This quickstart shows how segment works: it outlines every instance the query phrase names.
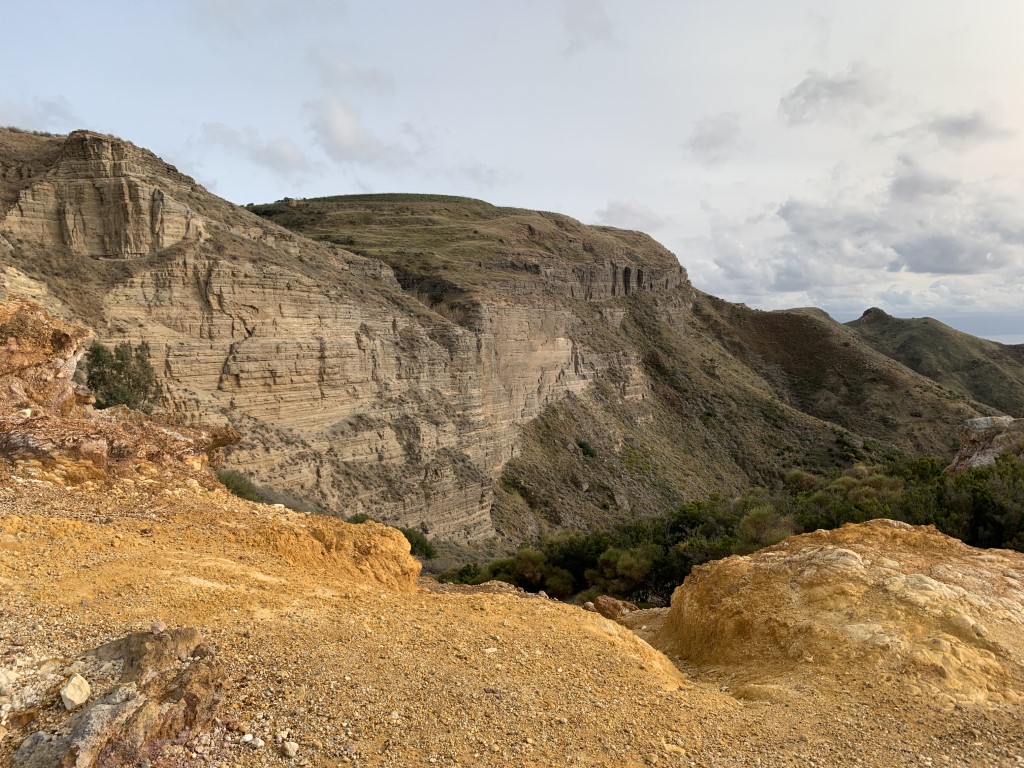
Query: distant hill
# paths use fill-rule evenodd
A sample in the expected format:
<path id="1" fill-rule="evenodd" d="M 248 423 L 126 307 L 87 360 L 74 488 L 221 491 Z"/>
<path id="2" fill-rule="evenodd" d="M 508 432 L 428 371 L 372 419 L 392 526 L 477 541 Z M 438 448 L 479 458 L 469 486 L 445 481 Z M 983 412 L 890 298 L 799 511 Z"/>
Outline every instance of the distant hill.
<path id="1" fill-rule="evenodd" d="M 870 308 L 859 318 L 846 324 L 872 347 L 913 370 L 951 389 L 1016 417 L 1024 416 L 1024 345 L 1006 345 L 972 336 L 959 331 L 931 318 L 896 318 L 877 308 Z"/>

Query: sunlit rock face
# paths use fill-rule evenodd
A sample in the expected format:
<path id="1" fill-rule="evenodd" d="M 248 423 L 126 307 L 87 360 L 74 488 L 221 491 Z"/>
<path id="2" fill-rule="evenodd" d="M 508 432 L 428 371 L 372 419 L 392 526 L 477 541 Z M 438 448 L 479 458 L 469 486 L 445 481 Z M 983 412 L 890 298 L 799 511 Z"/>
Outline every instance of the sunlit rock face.
<path id="1" fill-rule="evenodd" d="M 778 675 L 784 669 L 824 674 L 857 668 L 860 674 L 898 680 L 915 694 L 927 694 L 949 704 L 985 701 L 1019 702 L 1024 692 L 1024 555 L 1013 551 L 974 549 L 929 527 L 914 527 L 888 519 L 797 536 L 749 556 L 736 556 L 697 567 L 673 595 L 670 613 L 654 644 L 661 650 L 697 664 L 736 668 L 750 675 Z"/>
<path id="2" fill-rule="evenodd" d="M 685 272 L 664 248 L 634 249 L 613 258 L 600 254 L 518 270 L 516 279 L 474 299 L 466 319 L 434 313 L 401 287 L 390 267 L 334 246 L 309 241 L 217 198 L 149 152 L 109 136 L 79 130 L 64 138 L 4 132 L 0 176 L 0 283 L 8 292 L 28 294 L 61 316 L 83 320 L 104 341 L 148 342 L 165 409 L 185 421 L 234 425 L 245 437 L 229 459 L 260 483 L 342 515 L 362 513 L 396 524 L 421 528 L 431 536 L 473 542 L 495 535 L 491 517 L 494 481 L 517 450 L 518 428 L 564 396 L 583 394 L 603 376 L 626 399 L 644 399 L 649 391 L 637 352 L 626 349 L 597 351 L 579 339 L 578 320 L 566 299 L 607 305 L 607 322 L 613 326 L 623 318 L 614 301 L 641 292 L 662 292 L 683 314 L 690 289 Z"/>

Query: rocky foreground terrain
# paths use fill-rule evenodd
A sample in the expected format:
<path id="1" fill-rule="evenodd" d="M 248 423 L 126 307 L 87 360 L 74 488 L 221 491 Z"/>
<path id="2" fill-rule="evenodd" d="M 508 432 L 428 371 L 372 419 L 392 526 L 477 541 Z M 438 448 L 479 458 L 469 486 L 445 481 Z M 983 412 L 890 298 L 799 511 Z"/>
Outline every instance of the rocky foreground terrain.
<path id="1" fill-rule="evenodd" d="M 677 590 L 670 610 L 630 612 L 618 624 L 590 611 L 494 585 L 460 589 L 418 580 L 419 566 L 399 532 L 373 523 L 357 525 L 237 499 L 217 484 L 205 465 L 228 437 L 173 427 L 124 412 L 99 417 L 69 381 L 85 333 L 25 303 L 0 304 L 0 560 L 0 764 L 16 766 L 458 766 L 1015 766 L 1024 764 L 1024 632 L 1024 554 L 974 550 L 935 532 L 882 521 L 796 537 L 765 551 L 703 565 Z"/>

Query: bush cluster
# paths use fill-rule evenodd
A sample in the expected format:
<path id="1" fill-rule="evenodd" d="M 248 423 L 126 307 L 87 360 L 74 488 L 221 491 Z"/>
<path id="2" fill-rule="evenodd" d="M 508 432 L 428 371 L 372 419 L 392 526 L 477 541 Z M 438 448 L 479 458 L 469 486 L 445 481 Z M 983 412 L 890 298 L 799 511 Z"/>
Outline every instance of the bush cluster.
<path id="1" fill-rule="evenodd" d="M 142 341 L 136 348 L 127 342 L 119 342 L 112 351 L 98 341 L 94 341 L 87 350 L 85 357 L 87 369 L 87 384 L 96 398 L 96 407 L 101 409 L 121 405 L 147 413 L 151 411 L 158 392 L 155 373 L 149 361 L 150 351 L 148 344 Z"/>
<path id="2" fill-rule="evenodd" d="M 221 483 L 233 494 L 245 500 L 261 503 L 269 503 L 268 499 L 258 486 L 251 481 L 247 476 L 236 470 L 230 469 L 218 469 L 216 474 Z"/>
<path id="3" fill-rule="evenodd" d="M 795 469 L 786 475 L 784 487 L 773 491 L 756 487 L 732 498 L 715 497 L 687 504 L 671 514 L 622 524 L 609 532 L 587 533 L 564 531 L 524 547 L 513 556 L 482 564 L 472 563 L 440 575 L 443 581 L 478 583 L 492 579 L 510 582 L 530 591 L 545 590 L 550 596 L 587 598 L 603 593 L 650 605 L 663 605 L 695 565 L 734 554 L 745 554 L 780 541 L 788 535 L 878 518 L 898 519 L 915 525 L 932 524 L 943 532 L 977 547 L 1005 547 L 1024 552 L 1024 461 L 1004 453 L 993 466 L 973 469 L 956 477 L 947 474 L 937 458 L 897 459 L 884 466 L 856 465 L 842 474 L 827 477 Z"/>

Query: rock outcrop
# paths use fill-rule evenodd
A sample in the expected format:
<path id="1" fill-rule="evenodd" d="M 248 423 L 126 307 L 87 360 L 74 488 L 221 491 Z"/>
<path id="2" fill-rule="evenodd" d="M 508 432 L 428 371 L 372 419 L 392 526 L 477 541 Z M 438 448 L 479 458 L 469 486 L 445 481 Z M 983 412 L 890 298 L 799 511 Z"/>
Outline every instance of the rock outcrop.
<path id="1" fill-rule="evenodd" d="M 16 463 L 30 463 L 42 472 L 85 481 L 119 473 L 133 473 L 141 461 L 187 472 L 204 468 L 211 457 L 219 459 L 221 449 L 238 441 L 238 436 L 230 428 L 204 429 L 162 424 L 121 406 L 97 412 L 90 407 L 93 397 L 72 379 L 90 332 L 53 318 L 42 307 L 23 300 L 0 301 L 0 458 Z"/>
<path id="2" fill-rule="evenodd" d="M 749 556 L 736 556 L 699 566 L 674 593 L 666 622 L 653 641 L 656 647 L 691 664 L 732 669 L 752 679 L 783 678 L 787 671 L 804 678 L 834 670 L 859 670 L 858 675 L 894 681 L 914 695 L 925 695 L 950 704 L 986 701 L 1017 703 L 1024 695 L 1024 553 L 976 549 L 941 534 L 932 527 L 914 527 L 894 521 L 880 520 L 795 537 Z"/>
<path id="3" fill-rule="evenodd" d="M 973 468 L 993 465 L 1000 454 L 1007 453 L 1024 458 L 1024 419 L 1015 419 L 1011 417 L 984 417 L 966 421 L 959 429 L 960 449 L 949 468 L 955 474 Z"/>
<path id="4" fill-rule="evenodd" d="M 112 142 L 108 136 L 87 131 L 75 131 L 66 138 L 56 163 L 18 191 L 16 200 L 0 219 L 0 231 L 8 240 L 60 244 L 72 254 L 97 258 L 132 258 L 152 254 L 183 241 L 202 241 L 206 236 L 203 217 L 161 188 L 169 177 L 187 184 L 187 179 L 165 164 L 151 169 L 153 158 L 127 142 Z M 5 169 L 5 177 L 23 169 Z M 24 169 L 22 179 L 30 173 Z"/>
<path id="5" fill-rule="evenodd" d="M 68 768 L 97 768 L 114 765 L 131 765 L 157 757 L 166 742 L 188 741 L 208 726 L 220 703 L 228 679 L 213 650 L 194 628 L 178 628 L 155 633 L 136 633 L 98 647 L 71 663 L 69 669 L 95 669 L 108 685 L 83 708 L 89 697 L 89 685 L 77 671 L 66 688 L 74 683 L 86 695 L 69 707 L 64 689 L 60 693 L 68 709 L 76 712 L 26 737 L 11 757 L 12 768 L 48 768 L 59 765 Z"/>
<path id="6" fill-rule="evenodd" d="M 92 400 L 87 391 L 74 385 L 72 379 L 84 350 L 83 342 L 90 336 L 88 330 L 54 319 L 39 306 L 27 301 L 11 300 L 0 303 L 0 417 L 9 416 L 12 411 L 30 411 L 26 416 L 43 412 L 67 416 L 80 404 Z"/>

